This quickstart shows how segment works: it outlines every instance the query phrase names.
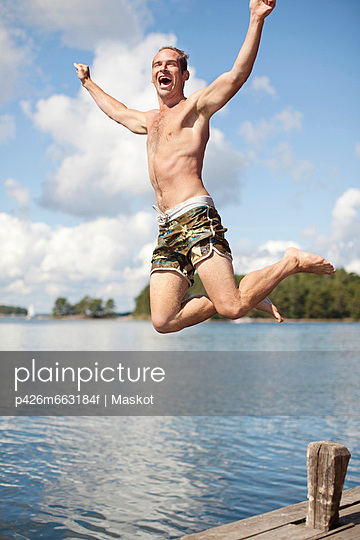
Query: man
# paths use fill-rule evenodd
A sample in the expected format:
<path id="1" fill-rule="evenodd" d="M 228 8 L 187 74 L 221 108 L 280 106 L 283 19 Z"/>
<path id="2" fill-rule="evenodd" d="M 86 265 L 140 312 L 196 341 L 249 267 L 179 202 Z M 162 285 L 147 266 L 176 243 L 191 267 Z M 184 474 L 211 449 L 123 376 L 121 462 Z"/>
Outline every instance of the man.
<path id="1" fill-rule="evenodd" d="M 285 277 L 297 273 L 331 274 L 335 272 L 332 265 L 319 256 L 289 248 L 281 261 L 262 270 L 252 272 L 245 276 L 237 288 L 235 282 L 230 249 L 224 237 L 224 229 L 213 202 L 203 184 L 201 174 L 205 150 L 209 137 L 209 123 L 211 116 L 225 105 L 239 90 L 250 75 L 256 58 L 265 18 L 274 10 L 276 0 L 250 0 L 250 22 L 246 38 L 231 70 L 221 75 L 207 87 L 194 93 L 188 99 L 184 95 L 184 84 L 188 80 L 187 55 L 179 49 L 164 46 L 155 56 L 152 66 L 152 80 L 158 96 L 159 109 L 143 112 L 130 109 L 104 92 L 91 80 L 88 65 L 74 64 L 79 78 L 99 107 L 112 119 L 137 134 L 147 135 L 148 162 L 150 179 L 155 191 L 160 225 L 158 244 L 153 254 L 150 284 L 150 296 L 152 320 L 155 329 L 161 333 L 174 332 L 206 320 L 217 312 L 226 318 L 235 319 L 243 316 L 255 307 L 272 314 L 280 323 L 283 319 L 267 296 Z M 195 267 L 208 295 L 184 300 L 184 294 L 192 282 Z"/>

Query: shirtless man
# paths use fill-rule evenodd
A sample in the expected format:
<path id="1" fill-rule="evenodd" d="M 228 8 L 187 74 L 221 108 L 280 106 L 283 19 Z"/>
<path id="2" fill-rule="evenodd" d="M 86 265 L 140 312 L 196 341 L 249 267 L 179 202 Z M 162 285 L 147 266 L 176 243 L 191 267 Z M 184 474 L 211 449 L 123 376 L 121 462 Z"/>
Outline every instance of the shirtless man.
<path id="1" fill-rule="evenodd" d="M 152 80 L 158 96 L 159 109 L 143 112 L 131 109 L 108 95 L 91 80 L 88 65 L 74 64 L 79 78 L 102 111 L 112 119 L 135 133 L 148 136 L 148 162 L 150 179 L 155 191 L 160 225 L 158 244 L 154 251 L 150 284 L 150 295 L 152 322 L 157 331 L 163 333 L 174 332 L 207 320 L 216 313 L 230 319 L 242 317 L 255 308 L 271 313 L 280 323 L 283 319 L 267 296 L 286 277 L 296 273 L 334 274 L 334 267 L 320 256 L 289 248 L 280 261 L 261 270 L 249 273 L 236 288 L 230 249 L 224 237 L 224 228 L 202 180 L 202 168 L 205 150 L 209 137 L 209 124 L 211 116 L 224 106 L 240 89 L 251 73 L 257 54 L 265 18 L 271 13 L 277 0 L 250 0 L 250 21 L 247 35 L 232 69 L 221 75 L 207 87 L 194 93 L 188 99 L 184 95 L 184 84 L 189 78 L 187 67 L 187 55 L 181 50 L 171 47 L 162 48 L 155 56 L 152 66 Z M 196 296 L 184 301 L 184 294 L 192 282 L 195 266 L 208 296 Z"/>

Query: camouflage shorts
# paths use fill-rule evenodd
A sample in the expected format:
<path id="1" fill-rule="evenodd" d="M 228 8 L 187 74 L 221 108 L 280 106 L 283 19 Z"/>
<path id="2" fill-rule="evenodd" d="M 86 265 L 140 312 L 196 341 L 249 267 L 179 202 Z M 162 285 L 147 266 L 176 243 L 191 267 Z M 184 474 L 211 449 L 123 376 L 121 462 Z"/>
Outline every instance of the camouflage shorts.
<path id="1" fill-rule="evenodd" d="M 214 249 L 221 255 L 232 259 L 230 247 L 224 236 L 227 229 L 222 226 L 220 217 L 214 207 L 201 206 L 192 209 L 163 225 L 160 225 L 157 245 L 153 253 L 152 260 L 151 273 L 157 270 L 173 270 L 181 273 L 192 286 L 194 282 L 195 265 L 210 255 Z"/>

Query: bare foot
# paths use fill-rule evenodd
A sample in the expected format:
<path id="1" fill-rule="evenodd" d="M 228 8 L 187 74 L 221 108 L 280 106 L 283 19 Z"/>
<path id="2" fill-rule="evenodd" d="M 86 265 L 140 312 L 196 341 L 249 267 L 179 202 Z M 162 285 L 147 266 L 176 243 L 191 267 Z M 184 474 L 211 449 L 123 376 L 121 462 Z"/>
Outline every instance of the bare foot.
<path id="1" fill-rule="evenodd" d="M 265 298 L 265 299 L 258 303 L 255 307 L 256 309 L 269 313 L 275 317 L 278 321 L 280 323 L 284 321 L 282 317 L 279 313 L 275 305 L 274 306 L 268 297 Z"/>
<path id="2" fill-rule="evenodd" d="M 283 258 L 296 257 L 296 268 L 295 273 L 303 272 L 317 274 L 334 274 L 336 270 L 335 270 L 333 266 L 322 257 L 315 254 L 304 252 L 296 248 L 291 247 L 286 250 Z"/>

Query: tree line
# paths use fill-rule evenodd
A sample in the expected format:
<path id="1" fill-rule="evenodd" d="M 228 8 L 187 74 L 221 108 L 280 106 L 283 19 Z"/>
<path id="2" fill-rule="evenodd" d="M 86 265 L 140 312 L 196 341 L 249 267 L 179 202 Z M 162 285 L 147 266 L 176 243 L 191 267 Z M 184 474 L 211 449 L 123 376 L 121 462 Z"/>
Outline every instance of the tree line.
<path id="1" fill-rule="evenodd" d="M 345 319 L 360 320 L 360 276 L 354 273 L 349 273 L 340 268 L 333 276 L 298 274 L 291 276 L 281 282 L 269 296 L 272 301 L 278 308 L 280 312 L 285 318 L 296 319 Z M 138 318 L 150 316 L 149 284 L 147 285 L 136 299 L 136 304 L 133 315 Z M 187 291 L 185 298 L 195 295 L 206 294 L 203 285 L 196 274 L 194 285 Z M 248 316 L 253 317 L 267 317 L 267 314 L 254 309 Z M 237 285 L 244 275 L 235 275 Z M 220 318 L 217 314 L 214 318 Z"/>
<path id="2" fill-rule="evenodd" d="M 27 309 L 25 308 L 14 306 L 0 305 L 0 314 L 3 315 L 26 315 L 27 313 Z"/>
<path id="3" fill-rule="evenodd" d="M 54 306 L 52 310 L 52 315 L 55 317 L 62 317 L 74 315 L 81 315 L 93 318 L 106 318 L 113 317 L 116 315 L 114 311 L 115 307 L 115 303 L 113 299 L 108 299 L 105 303 L 104 299 L 94 298 L 87 295 L 75 304 L 70 304 L 65 297 L 60 297 L 56 299 Z"/>

